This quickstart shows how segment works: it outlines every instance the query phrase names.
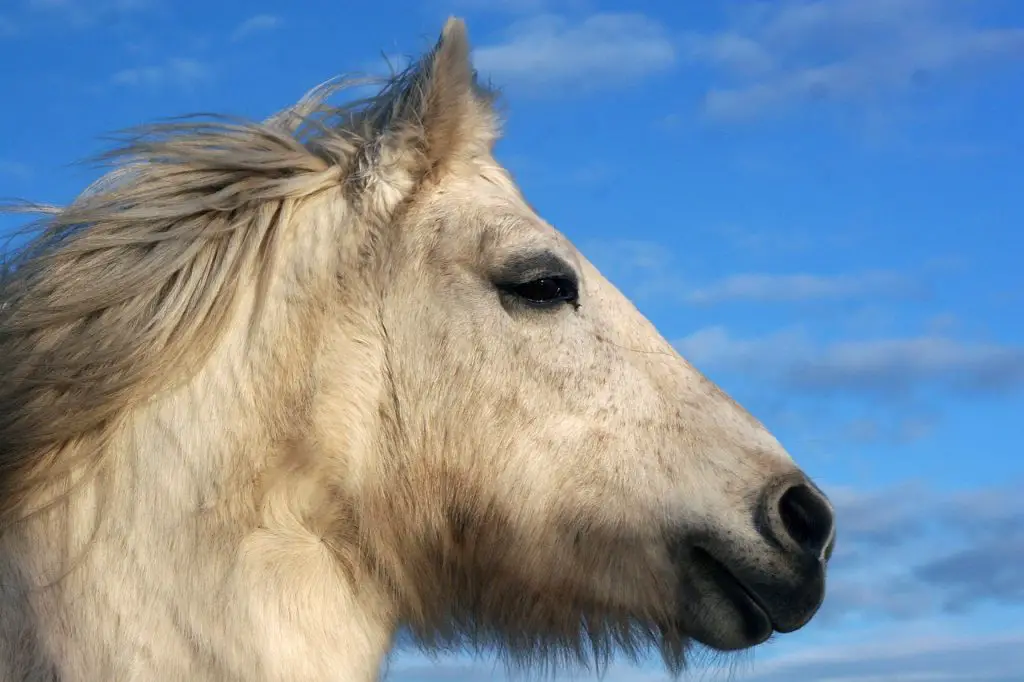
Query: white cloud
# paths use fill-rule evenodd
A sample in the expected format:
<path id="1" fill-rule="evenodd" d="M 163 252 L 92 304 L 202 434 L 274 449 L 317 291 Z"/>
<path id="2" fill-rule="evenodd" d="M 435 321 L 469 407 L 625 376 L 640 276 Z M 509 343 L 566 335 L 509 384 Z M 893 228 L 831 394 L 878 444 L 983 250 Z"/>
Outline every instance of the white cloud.
<path id="1" fill-rule="evenodd" d="M 1024 347 L 999 345 L 995 343 L 965 342 L 938 336 L 839 342 L 828 345 L 820 355 L 801 361 L 791 372 L 791 379 L 810 388 L 859 387 L 869 389 L 906 389 L 920 383 L 937 381 L 968 389 L 996 390 L 1024 384 Z"/>
<path id="2" fill-rule="evenodd" d="M 678 351 L 691 362 L 702 369 L 717 369 L 740 372 L 769 367 L 777 368 L 779 364 L 790 364 L 810 351 L 814 347 L 808 336 L 802 329 L 783 330 L 769 335 L 744 339 L 733 336 L 723 326 L 713 326 L 698 330 L 673 343 Z"/>
<path id="3" fill-rule="evenodd" d="M 664 245 L 655 241 L 636 239 L 595 239 L 582 244 L 584 254 L 608 279 L 623 287 L 638 300 L 646 294 L 645 287 L 651 282 L 656 280 L 660 282 L 667 278 L 672 269 L 673 255 Z M 531 177 L 537 172 L 544 173 L 547 165 L 535 171 L 531 168 Z"/>
<path id="4" fill-rule="evenodd" d="M 644 242 L 644 252 L 651 256 L 641 264 L 635 258 L 636 243 L 628 240 L 608 240 L 589 243 L 585 250 L 611 278 L 629 279 L 628 286 L 637 297 L 674 301 L 690 305 L 714 305 L 730 303 L 797 303 L 919 298 L 930 293 L 937 266 L 930 263 L 917 272 L 903 272 L 881 269 L 839 274 L 740 272 L 702 283 L 676 274 L 681 269 L 673 265 L 673 253 L 662 244 Z M 714 238 L 744 250 L 761 252 L 806 250 L 819 244 L 835 248 L 847 247 L 856 237 L 837 234 L 818 236 L 793 232 L 773 233 L 721 228 L 713 231 Z"/>
<path id="5" fill-rule="evenodd" d="M 578 23 L 553 15 L 543 15 L 514 22 L 501 43 L 480 46 L 474 53 L 474 63 L 483 75 L 490 77 L 501 85 L 508 85 L 534 92 L 584 91 L 623 86 L 634 80 L 670 68 L 676 60 L 676 49 L 661 25 L 641 14 L 629 13 L 604 13 L 590 16 Z"/>
<path id="6" fill-rule="evenodd" d="M 877 271 L 851 275 L 777 274 L 761 274 L 753 273 L 732 275 L 716 282 L 685 292 L 684 297 L 688 303 L 704 304 L 734 301 L 759 302 L 792 302 L 814 300 L 835 300 L 877 295 L 886 296 L 908 294 L 917 290 L 917 286 L 906 276 L 892 272 Z"/>
<path id="7" fill-rule="evenodd" d="M 826 486 L 837 512 L 843 531 L 830 567 L 830 589 L 820 616 L 823 624 L 832 625 L 847 616 L 870 615 L 899 620 L 916 619 L 923 621 L 994 605 L 1010 609 L 1024 606 L 1024 574 L 1014 569 L 1024 561 L 1024 505 L 1018 493 L 1021 480 L 1011 480 L 1000 484 L 950 493 L 911 482 L 879 490 L 831 489 Z"/>
<path id="8" fill-rule="evenodd" d="M 749 252 L 756 252 L 761 255 L 774 252 L 804 252 L 816 249 L 845 249 L 864 239 L 865 235 L 862 230 L 835 229 L 823 230 L 790 225 L 755 228 L 749 226 L 725 223 L 702 228 L 708 237 L 738 250 Z M 738 164 L 740 170 L 776 175 L 784 171 L 775 158 L 769 161 L 753 157 L 742 157 Z"/>
<path id="9" fill-rule="evenodd" d="M 279 17 L 271 14 L 258 14 L 247 19 L 238 25 L 231 34 L 231 41 L 237 41 L 242 40 L 251 36 L 254 34 L 273 30 L 280 26 L 281 21 Z"/>
<path id="10" fill-rule="evenodd" d="M 725 32 L 707 36 L 693 35 L 687 42 L 690 57 L 709 62 L 743 74 L 757 75 L 769 72 L 776 66 L 774 56 L 754 39 L 731 32 Z"/>
<path id="11" fill-rule="evenodd" d="M 190 58 L 172 58 L 162 64 L 125 69 L 114 74 L 111 78 L 111 82 L 116 85 L 128 87 L 135 87 L 158 88 L 171 87 L 187 90 L 212 80 L 213 72 L 208 65 L 198 60 Z"/>
<path id="12" fill-rule="evenodd" d="M 747 9 L 730 28 L 714 34 L 689 34 L 683 52 L 692 60 L 711 67 L 720 83 L 707 92 L 703 107 L 708 116 L 719 119 L 745 119 L 783 108 L 801 100 L 829 100 L 865 103 L 927 85 L 940 73 L 971 65 L 1024 55 L 1024 27 L 989 27 L 971 17 L 969 4 L 946 0 L 789 0 L 772 4 L 762 3 Z"/>
<path id="13" fill-rule="evenodd" d="M 879 394 L 908 392 L 927 386 L 939 385 L 969 392 L 996 392 L 1024 387 L 1024 346 L 964 341 L 938 335 L 833 342 L 823 344 L 815 343 L 803 329 L 785 330 L 761 337 L 735 338 L 724 327 L 707 327 L 678 340 L 675 344 L 679 352 L 700 368 L 743 373 L 781 382 L 790 387 L 814 391 L 854 391 Z"/>
<path id="14" fill-rule="evenodd" d="M 907 444 L 932 436 L 936 426 L 936 418 L 928 416 L 907 416 L 899 418 L 886 420 L 864 417 L 854 419 L 846 424 L 843 434 L 852 442 L 859 444 L 875 444 L 879 443 L 896 444 Z"/>
<path id="15" fill-rule="evenodd" d="M 632 272 L 663 272 L 671 262 L 671 255 L 663 245 L 654 241 L 644 240 L 616 239 L 594 241 L 587 245 L 586 251 L 590 259 L 606 261 L 609 268 L 626 270 Z"/>

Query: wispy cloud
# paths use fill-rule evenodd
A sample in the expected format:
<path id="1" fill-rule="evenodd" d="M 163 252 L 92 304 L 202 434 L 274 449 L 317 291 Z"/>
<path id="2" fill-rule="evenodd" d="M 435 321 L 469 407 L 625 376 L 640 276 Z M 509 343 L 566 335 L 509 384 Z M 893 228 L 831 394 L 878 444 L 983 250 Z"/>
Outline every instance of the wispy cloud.
<path id="1" fill-rule="evenodd" d="M 976 393 L 992 393 L 1024 388 L 1024 346 L 1006 345 L 991 342 L 967 341 L 936 335 L 816 343 L 803 329 L 791 329 L 760 337 L 737 338 L 722 327 L 714 326 L 697 331 L 677 341 L 675 345 L 684 356 L 701 368 L 742 373 L 782 383 L 790 388 L 814 392 L 854 392 L 877 395 L 910 393 L 926 387 L 939 387 Z"/>
<path id="2" fill-rule="evenodd" d="M 990 27 L 975 19 L 970 10 L 987 3 L 959 3 L 952 0 L 790 0 L 746 6 L 730 28 L 716 33 L 688 35 L 683 53 L 692 61 L 709 66 L 719 83 L 707 93 L 702 108 L 711 118 L 732 120 L 753 118 L 803 100 L 827 100 L 863 103 L 928 86 L 940 75 L 964 67 L 1024 56 L 1024 27 Z"/>
<path id="3" fill-rule="evenodd" d="M 867 269 L 857 272 L 827 274 L 803 271 L 789 272 L 740 272 L 703 282 L 678 274 L 680 269 L 669 249 L 656 243 L 639 243 L 626 240 L 611 240 L 587 245 L 587 252 L 611 278 L 625 278 L 635 296 L 698 306 L 733 304 L 783 304 L 848 301 L 872 301 L 917 299 L 930 295 L 937 273 L 947 274 L 948 268 L 937 262 L 928 262 L 918 269 L 905 272 L 883 269 Z M 770 253 L 849 245 L 854 239 L 835 234 L 817 239 L 788 231 L 770 239 L 769 234 L 735 229 L 726 232 L 715 229 L 713 237 L 743 250 Z M 640 247 L 648 257 L 639 262 L 636 257 Z"/>
<path id="4" fill-rule="evenodd" d="M 921 384 L 941 383 L 972 391 L 996 391 L 1024 386 L 1024 347 L 981 342 L 968 342 L 936 336 L 839 342 L 827 346 L 820 354 L 797 363 L 789 372 L 791 381 L 807 388 L 829 390 L 843 387 L 886 391 L 911 389 Z"/>
<path id="5" fill-rule="evenodd" d="M 142 87 L 155 89 L 169 87 L 188 90 L 205 83 L 210 82 L 213 78 L 213 71 L 206 63 L 192 58 L 172 58 L 162 64 L 131 68 L 122 70 L 114 74 L 111 78 L 111 82 L 115 85 L 127 87 Z"/>
<path id="6" fill-rule="evenodd" d="M 279 27 L 282 21 L 279 16 L 268 14 L 258 14 L 247 19 L 241 23 L 232 31 L 231 38 L 232 41 L 239 41 L 247 38 L 259 33 L 271 31 Z"/>
<path id="7" fill-rule="evenodd" d="M 846 424 L 842 435 L 851 442 L 859 445 L 876 444 L 902 445 L 918 441 L 933 435 L 938 421 L 933 415 L 917 415 L 903 416 L 888 414 L 887 419 L 867 417 L 860 417 L 852 420 Z"/>
<path id="8" fill-rule="evenodd" d="M 666 70 L 676 61 L 676 49 L 662 25 L 642 14 L 630 13 L 605 13 L 589 16 L 578 23 L 549 13 L 514 22 L 501 42 L 479 47 L 474 54 L 475 65 L 484 74 L 500 82 L 535 94 L 560 92 L 565 90 L 588 91 L 623 86 L 636 79 Z"/>
<path id="9" fill-rule="evenodd" d="M 1024 562 L 1024 503 L 1014 491 L 1020 480 L 1007 485 L 976 489 L 946 496 L 920 485 L 904 485 L 876 491 L 830 490 L 839 518 L 844 519 L 842 538 L 831 568 L 832 585 L 822 612 L 823 620 L 834 620 L 848 615 L 867 614 L 899 619 L 933 617 L 942 613 L 960 613 L 988 603 L 1024 605 L 1024 573 L 1016 569 Z"/>
<path id="10" fill-rule="evenodd" d="M 727 302 L 795 302 L 813 300 L 835 300 L 875 296 L 903 296 L 918 292 L 920 287 L 914 280 L 900 273 L 883 271 L 876 271 L 857 274 L 824 275 L 808 274 L 762 274 L 756 273 L 736 274 L 685 292 L 684 297 L 687 302 L 697 304 L 707 304 Z"/>
<path id="11" fill-rule="evenodd" d="M 864 235 L 842 230 L 820 230 L 802 229 L 792 226 L 755 229 L 751 227 L 727 223 L 708 227 L 703 229 L 709 238 L 727 245 L 740 251 L 761 253 L 788 253 L 805 252 L 815 248 L 846 248 Z M 749 170 L 759 162 L 749 157 L 739 161 L 742 170 Z M 778 174 L 773 161 L 765 163 L 768 167 L 758 168 L 758 172 Z"/>

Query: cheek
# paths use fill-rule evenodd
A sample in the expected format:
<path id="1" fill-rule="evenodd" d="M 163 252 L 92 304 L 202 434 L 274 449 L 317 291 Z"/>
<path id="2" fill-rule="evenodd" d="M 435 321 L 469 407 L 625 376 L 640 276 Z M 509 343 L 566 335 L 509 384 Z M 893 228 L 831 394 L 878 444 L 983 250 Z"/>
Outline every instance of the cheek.
<path id="1" fill-rule="evenodd" d="M 655 383 L 650 353 L 631 350 L 613 342 L 600 332 L 593 331 L 582 323 L 564 335 L 555 362 L 550 362 L 551 357 L 538 356 L 535 360 L 537 365 L 547 365 L 546 370 L 552 380 L 565 411 L 586 417 L 594 423 L 625 436 L 631 436 L 665 417 L 663 393 Z"/>
<path id="2" fill-rule="evenodd" d="M 665 448 L 653 442 L 663 411 L 641 363 L 588 329 L 583 320 L 553 315 L 549 325 L 535 319 L 518 321 L 503 311 L 479 310 L 475 319 L 460 320 L 459 310 L 438 311 L 409 326 L 421 333 L 405 338 L 395 377 L 405 388 L 399 402 L 415 458 L 459 472 L 500 498 L 510 490 L 528 491 L 528 506 L 536 508 L 569 499 L 569 506 L 592 506 L 609 497 L 626 500 L 642 495 L 643 480 L 658 480 L 656 454 Z"/>

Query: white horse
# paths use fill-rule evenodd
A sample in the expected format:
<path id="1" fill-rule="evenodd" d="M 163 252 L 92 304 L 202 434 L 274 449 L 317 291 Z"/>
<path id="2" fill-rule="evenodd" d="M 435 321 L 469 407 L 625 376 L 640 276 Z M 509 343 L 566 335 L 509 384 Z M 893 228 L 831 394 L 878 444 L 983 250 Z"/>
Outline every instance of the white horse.
<path id="1" fill-rule="evenodd" d="M 435 48 L 373 98 L 344 107 L 327 105 L 327 87 L 265 123 L 174 123 L 146 129 L 121 150 L 117 168 L 66 208 L 44 208 L 40 235 L 8 263 L 0 283 L 0 675 L 3 681 L 374 681 L 398 631 L 410 631 L 424 647 L 494 646 L 513 663 L 605 661 L 611 653 L 659 649 L 670 669 L 680 671 L 693 641 L 718 650 L 741 650 L 807 624 L 822 600 L 834 532 L 832 507 L 764 427 L 686 362 L 609 282 L 530 207 L 490 152 L 499 132 L 490 94 L 475 82 L 464 24 L 450 19 Z"/>

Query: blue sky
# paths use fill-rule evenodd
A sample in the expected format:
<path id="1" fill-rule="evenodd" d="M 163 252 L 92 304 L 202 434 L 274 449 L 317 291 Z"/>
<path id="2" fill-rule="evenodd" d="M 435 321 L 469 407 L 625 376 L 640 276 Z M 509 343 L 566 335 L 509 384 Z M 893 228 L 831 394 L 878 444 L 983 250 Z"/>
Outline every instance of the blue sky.
<path id="1" fill-rule="evenodd" d="M 1014 0 L 852 0 L 788 1 L 395 0 L 385 3 L 310 0 L 302 3 L 172 0 L 7 0 L 0 10 L 0 196 L 66 203 L 96 175 L 75 162 L 107 147 L 101 136 L 155 118 L 206 110 L 263 118 L 337 72 L 384 69 L 383 54 L 399 60 L 429 47 L 449 12 L 467 17 L 479 70 L 503 90 L 508 132 L 498 151 L 540 213 L 574 240 L 688 357 L 762 419 L 833 496 L 839 509 L 840 540 L 823 613 L 808 627 L 725 665 L 736 681 L 1024 680 L 1024 277 L 1019 267 L 1024 251 L 1024 4 Z M 388 680 L 403 682 L 502 679 L 492 661 L 450 656 L 432 660 L 405 650 L 391 660 Z M 635 667 L 616 664 L 604 678 L 610 682 L 664 679 L 654 661 Z M 698 679 L 719 679 L 712 662 Z"/>

